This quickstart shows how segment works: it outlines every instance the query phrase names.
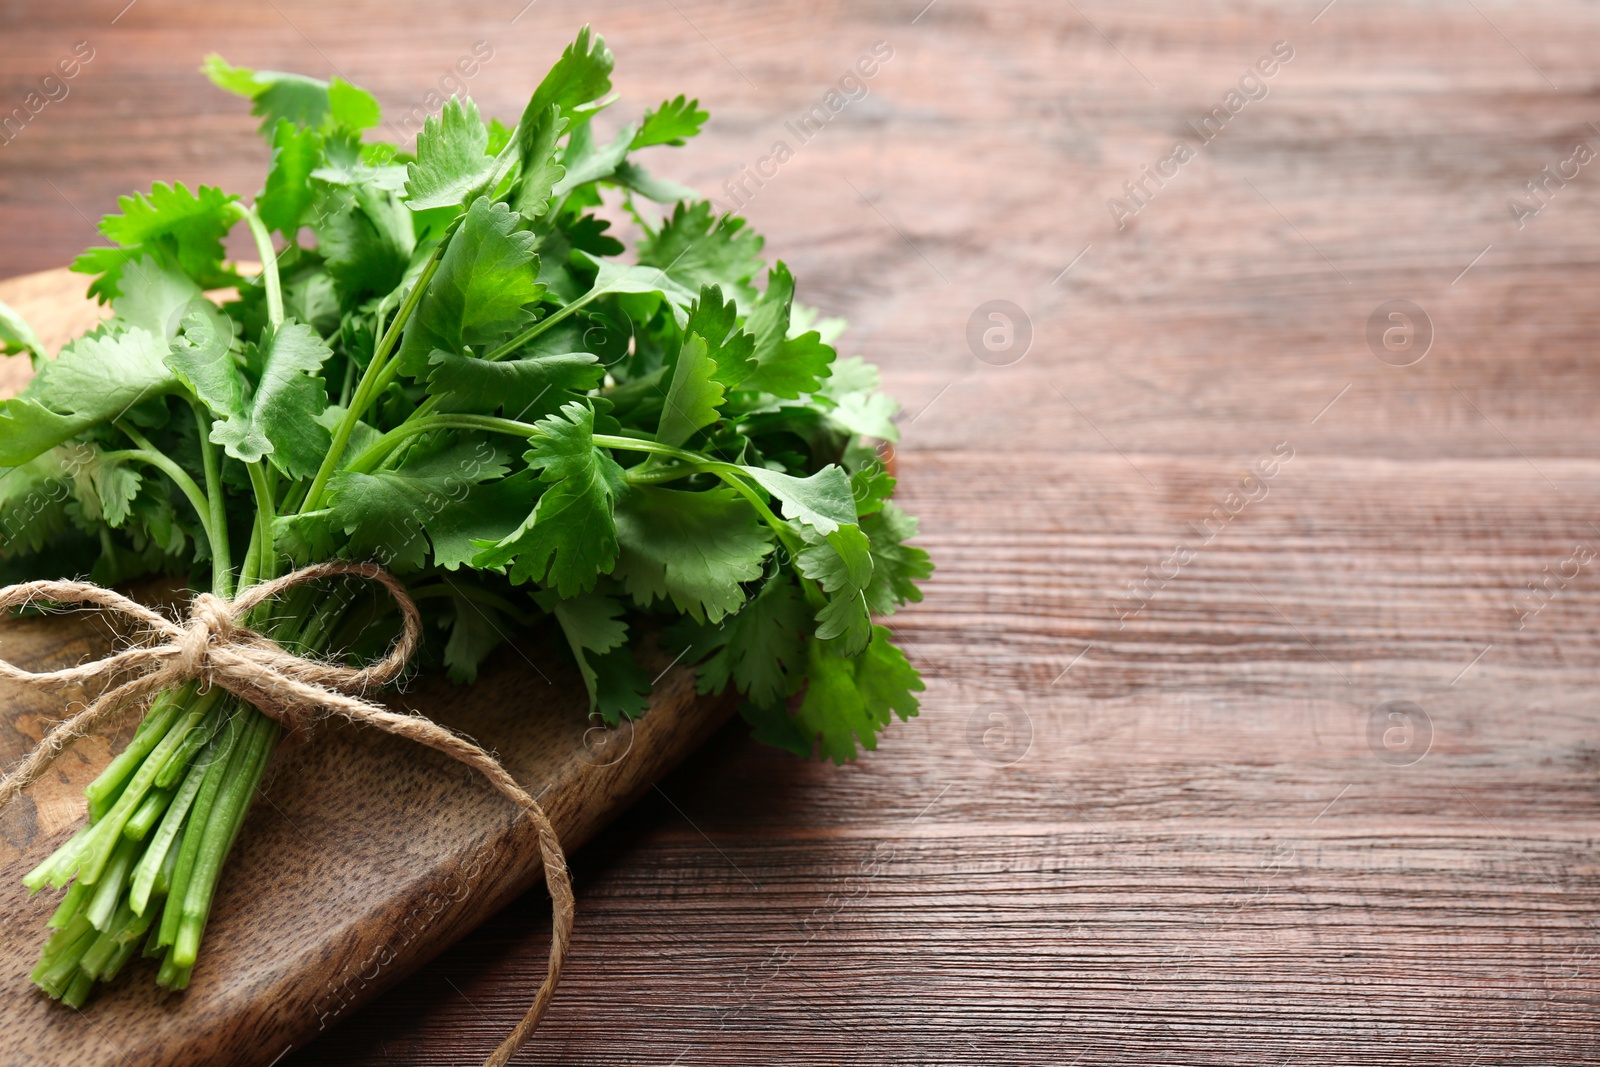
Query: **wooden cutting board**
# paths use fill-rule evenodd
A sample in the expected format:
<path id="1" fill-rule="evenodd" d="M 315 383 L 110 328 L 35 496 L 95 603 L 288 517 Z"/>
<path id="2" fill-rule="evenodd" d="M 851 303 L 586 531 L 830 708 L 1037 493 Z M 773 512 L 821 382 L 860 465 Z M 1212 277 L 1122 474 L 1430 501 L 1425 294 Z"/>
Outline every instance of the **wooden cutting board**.
<path id="1" fill-rule="evenodd" d="M 170 995 L 154 985 L 154 961 L 135 960 L 78 1013 L 49 1000 L 27 981 L 58 893 L 29 897 L 19 878 L 82 825 L 84 788 L 120 745 L 122 738 L 81 742 L 28 794 L 0 815 L 0 1066 L 91 1067 L 99 1065 L 265 1067 L 325 1031 L 543 878 L 534 833 L 503 798 L 467 769 L 429 750 L 373 731 L 325 723 L 310 744 L 281 746 L 224 873 L 202 953 L 188 991 Z M 499 650 L 470 688 L 425 677 L 389 703 L 421 712 L 480 741 L 542 802 L 568 851 L 582 844 L 710 735 L 732 712 L 730 701 L 696 697 L 691 671 L 671 667 L 658 678 L 647 715 L 614 731 L 591 726 L 581 680 L 551 643 L 536 639 Z M 46 670 L 104 654 L 111 633 L 91 615 L 0 621 L 0 654 L 21 665 Z M 100 312 L 82 298 L 84 276 L 55 271 L 0 283 L 0 299 L 25 315 L 51 350 L 92 324 Z M 67 700 L 0 681 L 0 760 L 9 765 L 35 744 Z M 0 364 L 0 397 L 13 393 L 27 377 L 27 361 L 19 357 Z M 581 892 L 573 953 L 583 952 Z"/>

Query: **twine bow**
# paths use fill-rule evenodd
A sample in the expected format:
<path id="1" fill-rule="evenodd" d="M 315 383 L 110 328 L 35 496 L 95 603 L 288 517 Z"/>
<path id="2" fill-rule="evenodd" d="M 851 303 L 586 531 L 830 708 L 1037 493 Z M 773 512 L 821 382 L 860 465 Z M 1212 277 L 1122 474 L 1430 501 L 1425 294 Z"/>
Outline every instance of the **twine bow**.
<path id="1" fill-rule="evenodd" d="M 57 688 L 134 674 L 132 678 L 104 692 L 83 711 L 56 725 L 20 764 L 0 779 L 0 809 L 40 777 L 71 744 L 100 730 L 161 691 L 192 681 L 219 686 L 288 728 L 304 726 L 317 719 L 338 716 L 428 746 L 476 770 L 533 818 L 555 915 L 546 977 L 527 1013 L 484 1065 L 503 1067 L 536 1029 L 558 984 L 572 929 L 575 904 L 564 854 L 547 814 L 490 753 L 471 741 L 422 716 L 393 712 L 357 694 L 398 678 L 415 651 L 421 635 L 421 615 L 401 582 L 375 564 L 329 563 L 311 566 L 250 588 L 231 601 L 203 592 L 192 599 L 186 626 L 115 592 L 89 582 L 39 581 L 0 588 L 0 612 L 39 601 L 97 606 L 136 620 L 158 643 L 139 645 L 83 665 L 46 672 L 28 672 L 0 658 L 0 677 L 42 688 Z M 354 576 L 382 583 L 396 602 L 405 625 L 402 634 L 384 659 L 361 669 L 296 655 L 241 623 L 252 609 L 299 585 L 335 576 Z"/>

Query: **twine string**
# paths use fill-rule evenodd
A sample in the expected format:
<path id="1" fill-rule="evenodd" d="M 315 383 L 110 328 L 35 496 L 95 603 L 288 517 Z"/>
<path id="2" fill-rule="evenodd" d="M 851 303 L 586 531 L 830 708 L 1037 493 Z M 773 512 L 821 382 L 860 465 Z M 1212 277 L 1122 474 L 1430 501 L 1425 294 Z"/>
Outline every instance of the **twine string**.
<path id="1" fill-rule="evenodd" d="M 494 756 L 470 740 L 421 715 L 394 712 L 361 696 L 366 689 L 395 681 L 415 653 L 422 633 L 421 615 L 402 583 L 376 564 L 336 562 L 309 566 L 248 589 L 230 601 L 205 592 L 191 599 L 184 625 L 110 589 L 82 581 L 37 581 L 0 588 L 0 612 L 38 602 L 94 606 L 134 620 L 152 640 L 85 664 L 44 672 L 30 672 L 0 658 L 0 677 L 38 688 L 52 689 L 120 679 L 80 712 L 54 726 L 31 752 L 0 780 L 0 809 L 36 781 L 76 741 L 100 732 L 160 692 L 192 681 L 223 688 L 292 731 L 331 716 L 368 726 L 431 748 L 477 771 L 533 819 L 555 916 L 547 972 L 527 1013 L 485 1063 L 485 1067 L 503 1067 L 537 1028 L 559 981 L 573 926 L 575 903 L 564 853 L 546 813 Z M 385 657 L 361 669 L 297 655 L 242 623 L 252 609 L 300 585 L 344 575 L 382 583 L 399 608 L 404 630 Z"/>

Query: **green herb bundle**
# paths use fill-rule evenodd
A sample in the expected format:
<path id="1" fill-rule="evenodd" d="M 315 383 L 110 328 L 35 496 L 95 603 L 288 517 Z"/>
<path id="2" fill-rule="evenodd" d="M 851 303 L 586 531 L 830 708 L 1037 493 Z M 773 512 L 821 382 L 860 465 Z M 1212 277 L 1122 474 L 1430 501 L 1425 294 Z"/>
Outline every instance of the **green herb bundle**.
<path id="1" fill-rule="evenodd" d="M 73 265 L 115 314 L 50 360 L 24 322 L 0 305 L 0 347 L 32 357 L 37 373 L 21 396 L 0 403 L 0 582 L 86 574 L 103 585 L 173 571 L 223 598 L 296 567 L 336 558 L 378 562 L 402 578 L 427 614 L 431 660 L 464 683 L 508 633 L 544 624 L 565 637 L 597 717 L 612 725 L 645 712 L 652 674 L 641 665 L 642 642 L 695 667 L 704 693 L 736 687 L 756 737 L 802 754 L 849 760 L 892 720 L 915 715 L 921 681 L 881 624 L 932 570 L 875 449 L 897 435 L 875 369 L 830 347 L 844 324 L 800 307 L 783 263 L 763 269 L 761 237 L 633 161 L 634 152 L 694 137 L 707 117 L 692 100 L 671 99 L 603 142 L 592 121 L 611 101 L 612 54 L 585 28 L 542 81 L 515 127 L 483 121 L 471 100 L 450 100 L 419 134 L 414 155 L 362 136 L 380 124 L 375 98 L 348 83 L 237 68 L 213 56 L 203 70 L 219 87 L 249 98 L 271 148 L 271 166 L 253 207 L 216 188 L 158 184 L 100 224 L 111 245 L 88 250 Z M 33 981 L 75 1006 L 139 950 L 161 957 L 158 982 L 176 990 L 189 983 L 221 869 L 282 731 L 278 723 L 219 689 L 187 684 L 154 699 L 129 744 L 88 789 L 88 825 L 24 879 L 31 888 L 67 887 Z M 367 659 L 395 633 L 393 603 L 358 587 L 295 591 L 250 625 L 298 653 Z M 243 223 L 264 265 L 246 276 L 225 260 L 223 238 Z M 640 235 L 630 255 L 597 210 L 631 215 Z"/>

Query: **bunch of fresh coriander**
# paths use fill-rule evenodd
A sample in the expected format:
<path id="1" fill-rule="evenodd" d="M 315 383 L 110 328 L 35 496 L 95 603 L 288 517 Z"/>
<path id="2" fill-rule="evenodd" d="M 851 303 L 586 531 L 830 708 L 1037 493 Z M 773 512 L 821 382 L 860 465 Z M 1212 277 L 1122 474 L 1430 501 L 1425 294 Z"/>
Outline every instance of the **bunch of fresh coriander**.
<path id="1" fill-rule="evenodd" d="M 156 185 L 100 225 L 111 246 L 89 249 L 73 265 L 115 314 L 50 360 L 24 322 L 0 305 L 0 346 L 31 355 L 37 374 L 22 395 L 0 405 L 0 581 L 87 575 L 102 585 L 172 571 L 224 598 L 291 568 L 335 558 L 378 561 L 404 579 L 438 631 L 430 655 L 465 682 L 508 633 L 547 624 L 566 638 L 596 715 L 612 725 L 645 711 L 651 676 L 641 665 L 642 644 L 696 666 L 703 692 L 737 688 L 757 737 L 801 754 L 848 760 L 892 719 L 916 714 L 920 678 L 872 615 L 890 615 L 932 570 L 925 551 L 906 545 L 917 524 L 888 500 L 895 486 L 874 445 L 897 436 L 874 368 L 829 347 L 842 327 L 795 305 L 793 277 L 777 262 L 757 289 L 762 239 L 680 186 L 647 174 L 630 153 L 695 136 L 707 115 L 679 95 L 602 143 L 591 120 L 611 102 L 612 54 L 585 28 L 539 85 L 516 127 L 481 120 L 474 103 L 452 99 L 419 135 L 414 155 L 363 138 L 381 119 L 375 98 L 348 83 L 237 68 L 213 56 L 203 70 L 219 87 L 249 98 L 273 152 L 253 208 L 215 188 Z M 281 733 L 280 725 L 220 690 L 189 685 L 159 695 L 126 748 L 88 788 L 88 825 L 24 879 L 32 889 L 68 886 L 33 981 L 75 1006 L 138 950 L 161 957 L 158 982 L 175 990 L 188 984 L 222 866 Z M 300 654 L 370 656 L 394 634 L 393 603 L 367 590 L 299 590 L 251 623 Z M 243 222 L 264 262 L 259 276 L 242 276 L 224 260 L 223 237 Z M 630 258 L 595 211 L 611 205 L 631 215 L 641 233 Z"/>

